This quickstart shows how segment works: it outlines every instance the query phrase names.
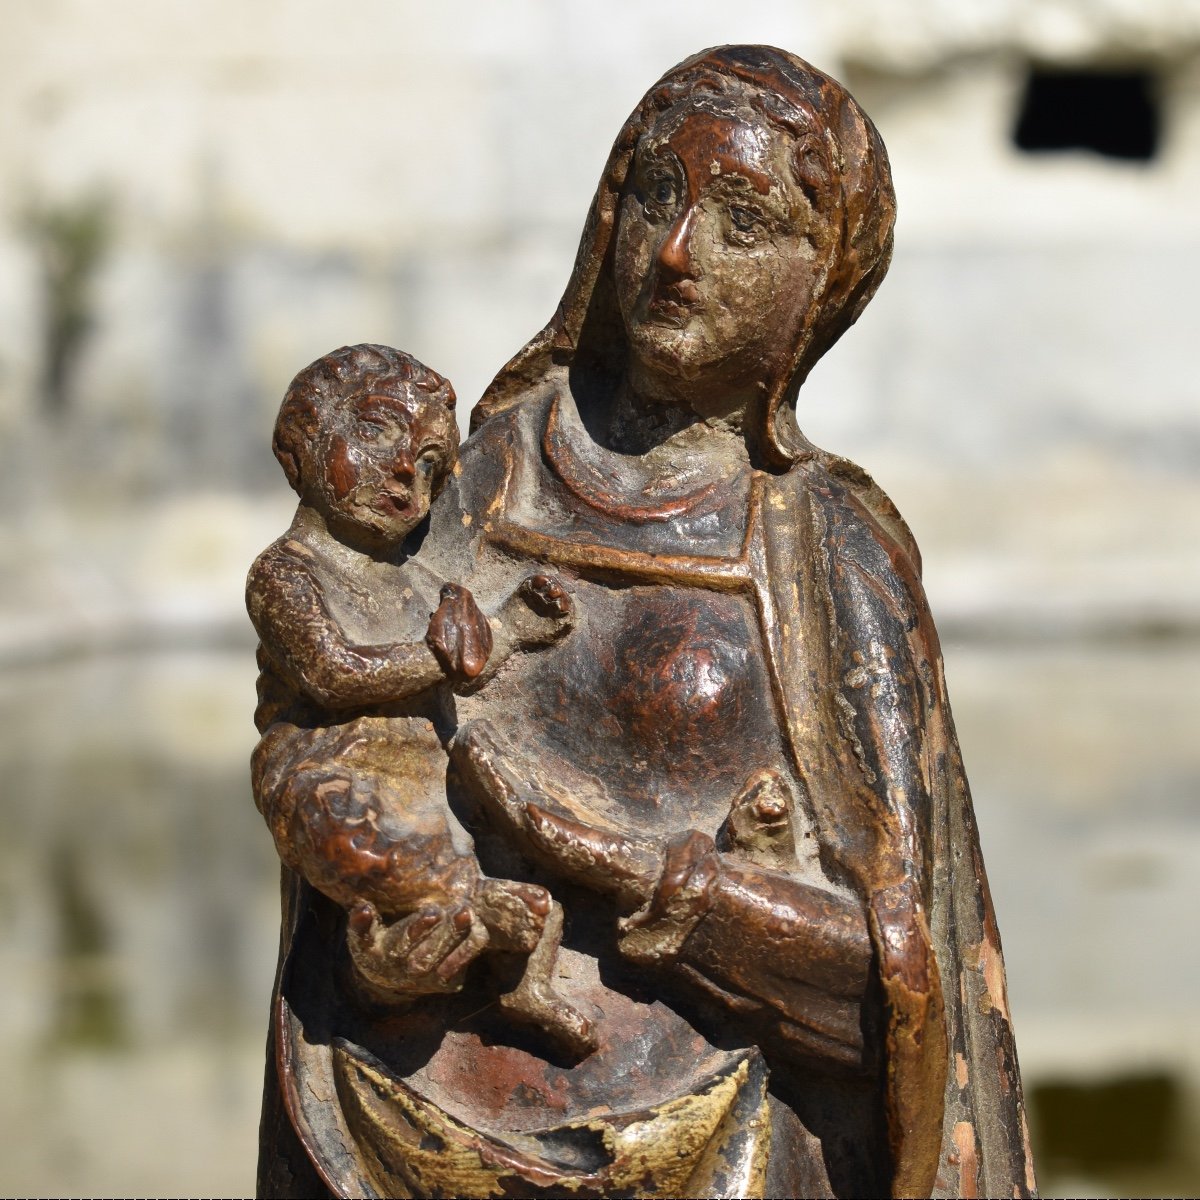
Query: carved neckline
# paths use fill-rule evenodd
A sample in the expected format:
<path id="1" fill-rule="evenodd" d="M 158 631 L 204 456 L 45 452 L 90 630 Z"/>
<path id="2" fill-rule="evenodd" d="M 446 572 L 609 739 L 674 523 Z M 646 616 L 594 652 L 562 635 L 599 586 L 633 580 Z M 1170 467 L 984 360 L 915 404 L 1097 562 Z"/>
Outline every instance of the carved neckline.
<path id="1" fill-rule="evenodd" d="M 590 456 L 579 452 L 569 415 L 564 422 L 561 393 L 556 393 L 551 400 L 542 441 L 543 458 L 553 474 L 574 497 L 590 507 L 623 522 L 638 524 L 663 523 L 683 517 L 694 518 L 707 515 L 725 506 L 742 490 L 740 485 L 750 474 L 749 468 L 739 467 L 726 479 L 711 479 L 696 487 L 691 481 L 631 479 L 621 457 L 598 446 Z M 608 459 L 606 465 L 596 459 Z"/>

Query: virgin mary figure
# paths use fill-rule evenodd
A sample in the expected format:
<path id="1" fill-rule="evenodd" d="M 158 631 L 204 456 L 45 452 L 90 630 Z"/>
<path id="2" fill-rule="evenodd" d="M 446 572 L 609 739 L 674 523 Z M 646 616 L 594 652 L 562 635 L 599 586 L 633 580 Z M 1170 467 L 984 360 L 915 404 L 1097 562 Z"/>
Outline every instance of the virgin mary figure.
<path id="1" fill-rule="evenodd" d="M 588 216 L 573 274 L 555 317 L 504 368 L 476 407 L 458 475 L 436 504 L 420 557 L 445 578 L 463 578 L 485 608 L 535 567 L 555 574 L 573 595 L 577 627 L 553 648 L 507 662 L 482 690 L 457 697 L 450 791 L 488 871 L 550 886 L 568 914 L 556 986 L 593 1022 L 598 1048 L 579 1062 L 557 1060 L 524 1033 L 502 1029 L 470 975 L 454 1004 L 439 996 L 426 1011 L 340 1015 L 284 971 L 280 988 L 281 1068 L 288 1113 L 327 1185 L 338 1195 L 762 1195 L 1027 1196 L 1035 1193 L 999 943 L 915 543 L 893 504 L 861 469 L 810 444 L 796 425 L 797 393 L 812 367 L 855 321 L 881 282 L 891 257 L 894 199 L 886 153 L 873 125 L 841 85 L 795 56 L 766 47 L 723 47 L 693 56 L 654 85 L 619 133 Z"/>

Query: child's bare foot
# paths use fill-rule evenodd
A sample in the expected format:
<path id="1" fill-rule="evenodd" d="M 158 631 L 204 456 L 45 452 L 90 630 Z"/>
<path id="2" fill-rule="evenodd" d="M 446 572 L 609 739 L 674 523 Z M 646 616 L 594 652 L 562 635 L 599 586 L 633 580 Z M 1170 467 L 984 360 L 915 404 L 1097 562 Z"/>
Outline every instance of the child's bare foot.
<path id="1" fill-rule="evenodd" d="M 544 617 L 560 620 L 572 614 L 573 603 L 563 584 L 555 577 L 540 573 L 528 577 L 519 585 L 517 592 L 535 612 Z"/>
<path id="2" fill-rule="evenodd" d="M 545 925 L 554 903 L 548 891 L 541 886 L 513 881 L 484 878 L 472 898 L 474 909 L 489 932 L 491 949 L 529 956 L 535 950 L 543 936 Z"/>

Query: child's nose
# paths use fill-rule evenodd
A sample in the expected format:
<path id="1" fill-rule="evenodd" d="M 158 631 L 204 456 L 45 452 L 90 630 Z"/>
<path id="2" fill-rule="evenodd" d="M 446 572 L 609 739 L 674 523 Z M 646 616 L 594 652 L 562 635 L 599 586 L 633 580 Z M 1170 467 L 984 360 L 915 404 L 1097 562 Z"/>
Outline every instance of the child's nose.
<path id="1" fill-rule="evenodd" d="M 409 485 L 415 478 L 415 465 L 411 453 L 406 450 L 400 450 L 394 458 L 392 470 L 394 477 L 399 481 Z"/>

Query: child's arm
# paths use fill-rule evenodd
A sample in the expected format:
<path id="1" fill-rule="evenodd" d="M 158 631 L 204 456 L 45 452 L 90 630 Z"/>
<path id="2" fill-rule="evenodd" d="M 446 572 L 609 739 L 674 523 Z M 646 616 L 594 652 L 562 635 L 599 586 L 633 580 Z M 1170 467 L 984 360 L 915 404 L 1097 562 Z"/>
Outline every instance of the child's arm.
<path id="1" fill-rule="evenodd" d="M 273 546 L 254 563 L 247 583 L 247 605 L 250 617 L 270 657 L 298 688 L 321 707 L 332 710 L 380 704 L 413 696 L 443 681 L 469 675 L 474 663 L 456 661 L 463 656 L 437 655 L 425 641 L 364 646 L 350 643 L 327 609 L 318 578 L 300 557 L 307 549 L 290 552 Z M 467 593 L 464 601 L 461 588 L 452 600 L 457 610 L 472 609 L 486 627 L 486 621 Z M 470 624 L 470 611 L 457 620 L 457 625 Z M 443 599 L 443 609 L 452 603 L 450 599 Z"/>

